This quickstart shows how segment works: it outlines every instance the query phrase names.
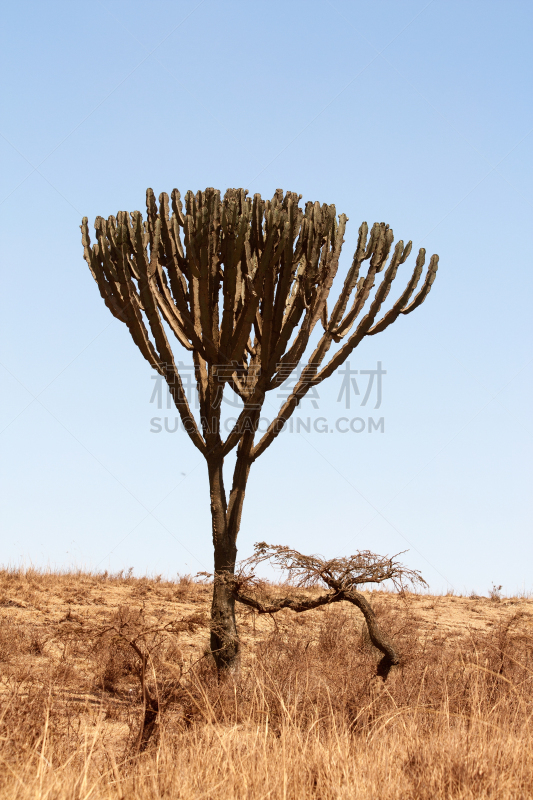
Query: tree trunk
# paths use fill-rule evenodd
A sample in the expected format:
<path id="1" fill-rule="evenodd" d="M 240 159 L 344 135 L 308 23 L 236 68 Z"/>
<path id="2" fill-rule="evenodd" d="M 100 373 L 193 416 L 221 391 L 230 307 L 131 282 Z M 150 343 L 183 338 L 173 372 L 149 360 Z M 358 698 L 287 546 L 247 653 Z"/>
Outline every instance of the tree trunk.
<path id="1" fill-rule="evenodd" d="M 210 640 L 211 650 L 218 670 L 237 670 L 239 665 L 239 645 L 235 614 L 235 601 L 231 592 L 231 588 L 224 580 L 225 575 L 233 575 L 237 556 L 236 535 L 232 537 L 227 525 L 227 505 L 223 480 L 223 461 L 208 464 L 210 487 L 213 541 L 214 547 L 214 582 L 211 615 L 211 635 Z"/>
<path id="2" fill-rule="evenodd" d="M 159 703 L 157 695 L 152 695 L 147 685 L 146 678 L 147 654 L 141 652 L 136 646 L 134 649 L 141 660 L 141 666 L 139 675 L 143 700 L 143 714 L 139 731 L 134 749 L 135 753 L 143 752 L 146 749 L 153 734 L 157 729 L 159 713 Z"/>
<path id="3" fill-rule="evenodd" d="M 238 449 L 232 488 L 228 504 L 226 500 L 223 478 L 223 460 L 208 461 L 214 550 L 214 583 L 211 616 L 211 649 L 218 671 L 237 672 L 240 666 L 240 647 L 235 616 L 235 599 L 232 586 L 226 582 L 225 577 L 234 575 L 237 552 L 236 540 L 240 527 L 243 503 L 251 464 L 250 455 L 253 444 L 254 434 L 253 427 L 243 437 Z M 252 427 L 260 413 L 258 409 L 252 421 Z"/>
<path id="4" fill-rule="evenodd" d="M 233 575 L 236 557 L 236 547 L 230 548 L 219 547 L 215 549 L 215 573 L 211 614 L 211 633 L 210 640 L 211 650 L 218 670 L 237 672 L 239 668 L 240 657 L 240 649 L 235 614 L 235 600 L 231 592 L 231 586 L 224 581 L 224 575 Z"/>
<path id="5" fill-rule="evenodd" d="M 401 659 L 391 640 L 380 628 L 377 622 L 374 611 L 364 596 L 360 593 L 352 589 L 344 593 L 345 598 L 357 606 L 362 612 L 365 618 L 368 630 L 370 640 L 375 647 L 384 654 L 378 664 L 377 671 L 377 675 L 386 680 L 392 667 L 397 665 Z"/>

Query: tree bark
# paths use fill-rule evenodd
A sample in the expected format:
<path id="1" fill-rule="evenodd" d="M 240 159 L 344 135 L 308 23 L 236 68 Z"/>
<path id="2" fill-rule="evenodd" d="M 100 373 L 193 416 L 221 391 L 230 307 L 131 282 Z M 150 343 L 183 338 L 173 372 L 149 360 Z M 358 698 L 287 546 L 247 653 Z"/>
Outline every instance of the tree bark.
<path id="1" fill-rule="evenodd" d="M 210 489 L 213 540 L 214 548 L 214 581 L 211 614 L 211 633 L 210 640 L 211 650 L 218 670 L 237 670 L 239 663 L 239 645 L 235 614 L 235 602 L 228 585 L 224 580 L 224 576 L 234 574 L 237 551 L 236 544 L 236 537 L 229 536 L 227 521 L 227 504 L 223 479 L 223 460 L 208 462 Z"/>
<path id="2" fill-rule="evenodd" d="M 333 592 L 315 598 L 303 599 L 282 598 L 269 603 L 261 603 L 253 597 L 236 590 L 234 585 L 233 593 L 236 600 L 256 610 L 260 614 L 273 614 L 285 608 L 299 613 L 325 605 L 343 601 L 351 602 L 361 610 L 366 621 L 370 641 L 383 655 L 377 666 L 377 675 L 386 680 L 392 667 L 399 664 L 400 656 L 389 637 L 379 626 L 374 612 L 370 604 L 362 594 L 353 589 L 349 590 L 343 590 L 332 586 Z"/>
<path id="3" fill-rule="evenodd" d="M 251 464 L 250 453 L 253 446 L 254 434 L 253 427 L 260 411 L 257 411 L 251 422 L 251 429 L 244 434 L 238 449 L 231 493 L 227 504 L 223 478 L 223 458 L 208 460 L 214 552 L 214 582 L 211 615 L 211 650 L 219 672 L 238 672 L 240 665 L 240 647 L 235 616 L 235 598 L 231 584 L 226 577 L 234 575 L 237 552 L 236 540 L 240 527 L 244 498 Z"/>
<path id="4" fill-rule="evenodd" d="M 345 598 L 358 607 L 362 612 L 365 618 L 368 630 L 370 640 L 375 647 L 384 654 L 378 664 L 377 671 L 377 675 L 386 680 L 392 667 L 399 664 L 400 657 L 391 640 L 384 631 L 381 630 L 377 622 L 374 611 L 364 596 L 360 593 L 352 589 L 344 593 Z"/>
<path id="5" fill-rule="evenodd" d="M 152 694 L 147 685 L 146 677 L 147 655 L 137 647 L 133 645 L 133 648 L 141 660 L 141 665 L 139 674 L 143 701 L 143 714 L 139 731 L 134 749 L 135 753 L 143 752 L 146 749 L 153 734 L 157 729 L 159 713 L 159 702 L 157 696 Z"/>

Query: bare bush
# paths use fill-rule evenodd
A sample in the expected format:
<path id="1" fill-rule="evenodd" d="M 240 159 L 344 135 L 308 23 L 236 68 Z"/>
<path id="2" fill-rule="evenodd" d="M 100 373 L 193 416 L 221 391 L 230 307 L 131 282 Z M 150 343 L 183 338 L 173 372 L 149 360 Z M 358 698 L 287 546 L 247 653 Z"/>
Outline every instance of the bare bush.
<path id="1" fill-rule="evenodd" d="M 397 556 L 383 557 L 369 551 L 361 551 L 353 555 L 328 560 L 318 555 L 304 555 L 293 549 L 280 545 L 269 545 L 262 542 L 256 544 L 254 554 L 242 562 L 236 576 L 218 578 L 230 582 L 235 599 L 262 614 L 274 614 L 286 608 L 299 613 L 342 601 L 346 601 L 358 607 L 363 614 L 369 639 L 372 645 L 382 654 L 377 667 L 377 675 L 386 680 L 392 666 L 399 664 L 400 656 L 391 639 L 381 628 L 369 601 L 355 588 L 365 584 L 381 584 L 389 580 L 396 589 L 404 591 L 407 585 L 426 584 L 419 572 L 406 567 L 396 560 Z M 298 595 L 260 599 L 253 591 L 257 588 L 264 589 L 263 582 L 257 580 L 254 571 L 262 562 L 267 562 L 286 574 L 288 582 L 298 588 L 315 588 L 320 585 L 329 589 L 328 593 L 313 597 Z"/>
<path id="2" fill-rule="evenodd" d="M 98 665 L 98 677 L 103 689 L 114 694 L 120 691 L 120 680 L 127 675 L 135 675 L 139 682 L 142 712 L 140 725 L 133 749 L 134 754 L 144 751 L 158 729 L 160 712 L 175 691 L 182 674 L 179 663 L 169 663 L 164 656 L 170 656 L 174 661 L 178 652 L 176 645 L 179 634 L 185 631 L 194 631 L 197 627 L 207 625 L 202 614 L 194 614 L 180 620 L 164 623 L 151 619 L 147 619 L 143 609 L 133 609 L 124 606 L 119 608 L 109 621 L 102 624 L 88 624 L 70 614 L 64 619 L 71 624 L 62 634 L 62 639 L 79 637 L 92 642 L 92 649 Z"/>

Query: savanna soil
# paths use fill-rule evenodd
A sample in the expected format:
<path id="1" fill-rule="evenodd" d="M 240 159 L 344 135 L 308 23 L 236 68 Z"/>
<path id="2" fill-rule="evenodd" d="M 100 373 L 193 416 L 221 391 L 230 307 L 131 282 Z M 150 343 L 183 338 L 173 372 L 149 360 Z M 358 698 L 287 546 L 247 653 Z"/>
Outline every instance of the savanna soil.
<path id="1" fill-rule="evenodd" d="M 403 657 L 385 684 L 375 677 L 378 654 L 367 639 L 360 612 L 348 603 L 296 614 L 286 610 L 270 618 L 238 605 L 238 622 L 242 643 L 242 674 L 220 682 L 208 651 L 211 586 L 185 577 L 176 582 L 82 573 L 61 574 L 3 570 L 0 574 L 0 760 L 0 797 L 13 798 L 244 798 L 451 798 L 533 798 L 532 694 L 533 600 L 522 598 L 487 598 L 375 592 L 367 594 L 384 629 L 392 636 Z M 143 712 L 138 653 L 117 632 L 117 621 L 126 621 L 149 656 L 145 680 L 161 711 L 145 752 L 136 747 Z M 290 587 L 266 586 L 269 595 L 298 591 Z"/>

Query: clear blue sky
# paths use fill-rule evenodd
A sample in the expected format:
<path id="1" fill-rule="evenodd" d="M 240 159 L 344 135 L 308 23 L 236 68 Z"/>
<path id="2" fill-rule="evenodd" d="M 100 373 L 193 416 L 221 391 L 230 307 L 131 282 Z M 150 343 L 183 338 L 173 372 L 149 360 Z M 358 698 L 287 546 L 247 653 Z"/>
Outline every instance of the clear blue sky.
<path id="1" fill-rule="evenodd" d="M 144 208 L 145 190 L 243 187 L 270 197 L 277 186 L 335 206 L 350 218 L 341 271 L 349 266 L 359 223 L 386 220 L 400 237 L 441 256 L 438 278 L 425 305 L 381 334 L 365 340 L 351 358 L 352 370 L 385 369 L 381 407 L 354 395 L 347 411 L 338 374 L 321 387 L 318 410 L 305 400 L 299 416 L 323 417 L 331 427 L 340 416 L 384 419 L 384 433 L 284 433 L 253 468 L 238 549 L 246 557 L 259 539 L 333 556 L 364 548 L 387 554 L 407 549 L 406 562 L 422 571 L 433 589 L 487 592 L 493 581 L 509 593 L 533 590 L 531 511 L 531 405 L 532 15 L 531 2 L 304 0 L 169 2 L 20 2 L 4 8 L 1 51 L 4 101 L 0 126 L 2 305 L 0 317 L 2 563 L 118 569 L 133 566 L 137 574 L 193 572 L 211 567 L 211 537 L 205 464 L 184 433 L 151 433 L 151 418 L 176 415 L 149 402 L 155 385 L 150 369 L 133 344 L 126 328 L 107 312 L 81 254 L 80 218 Z"/>

